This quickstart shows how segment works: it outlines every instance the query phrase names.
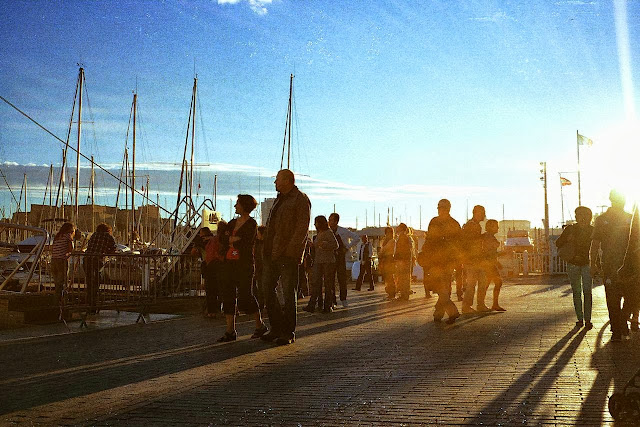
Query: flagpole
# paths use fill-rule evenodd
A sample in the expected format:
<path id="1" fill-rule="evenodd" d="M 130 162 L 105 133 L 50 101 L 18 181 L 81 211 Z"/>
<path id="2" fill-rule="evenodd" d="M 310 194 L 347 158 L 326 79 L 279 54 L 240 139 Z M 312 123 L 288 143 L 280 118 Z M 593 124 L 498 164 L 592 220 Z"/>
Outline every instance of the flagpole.
<path id="1" fill-rule="evenodd" d="M 562 214 L 561 215 L 562 221 L 562 225 L 564 225 L 565 221 L 564 215 L 564 211 L 563 192 L 563 186 L 562 177 L 561 173 L 559 173 L 561 190 L 561 210 Z"/>
<path id="2" fill-rule="evenodd" d="M 577 129 L 576 133 L 577 153 L 577 163 L 578 185 L 578 205 L 581 206 L 581 183 L 580 164 L 580 155 L 579 146 L 580 148 L 579 139 L 579 133 Z"/>

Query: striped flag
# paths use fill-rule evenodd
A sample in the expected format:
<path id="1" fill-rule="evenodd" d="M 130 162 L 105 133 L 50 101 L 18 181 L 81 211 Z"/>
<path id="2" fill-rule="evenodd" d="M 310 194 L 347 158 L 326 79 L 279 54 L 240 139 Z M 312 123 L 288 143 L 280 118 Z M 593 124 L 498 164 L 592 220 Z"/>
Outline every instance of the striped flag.
<path id="1" fill-rule="evenodd" d="M 582 135 L 578 134 L 577 136 L 578 140 L 578 145 L 585 145 L 589 147 L 593 145 L 593 140 Z"/>
<path id="2" fill-rule="evenodd" d="M 572 184 L 570 180 L 564 177 L 560 177 L 561 185 L 562 186 L 567 186 Z"/>

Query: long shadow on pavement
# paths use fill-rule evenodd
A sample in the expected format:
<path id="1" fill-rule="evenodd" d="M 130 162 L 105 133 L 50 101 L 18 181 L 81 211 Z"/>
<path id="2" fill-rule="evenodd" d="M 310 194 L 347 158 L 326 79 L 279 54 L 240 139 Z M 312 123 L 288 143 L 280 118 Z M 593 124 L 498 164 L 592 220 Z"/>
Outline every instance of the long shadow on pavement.
<path id="1" fill-rule="evenodd" d="M 0 365 L 6 374 L 0 381 L 0 414 L 2 414 L 92 393 L 234 358 L 242 355 L 259 352 L 272 346 L 257 340 L 240 340 L 234 343 L 220 344 L 211 342 L 219 335 L 198 328 L 208 327 L 206 320 L 198 318 L 169 321 L 139 327 L 135 326 L 48 338 L 0 345 Z M 383 303 L 366 305 L 362 308 L 356 306 L 335 316 L 299 316 L 300 327 L 326 320 L 324 325 L 314 326 L 298 333 L 299 338 L 405 314 L 425 309 L 422 301 L 417 300 L 391 307 Z M 125 342 L 118 342 L 119 335 L 129 334 Z M 218 325 L 217 330 L 222 334 L 222 325 Z"/>

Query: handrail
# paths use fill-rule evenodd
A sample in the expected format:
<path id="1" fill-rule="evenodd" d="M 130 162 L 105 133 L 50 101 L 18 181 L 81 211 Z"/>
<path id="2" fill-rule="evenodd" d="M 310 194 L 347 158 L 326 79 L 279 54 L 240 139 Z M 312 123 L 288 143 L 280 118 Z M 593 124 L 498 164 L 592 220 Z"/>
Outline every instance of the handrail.
<path id="1" fill-rule="evenodd" d="M 0 290 L 3 290 L 7 284 L 20 269 L 24 265 L 35 255 L 35 260 L 32 260 L 32 264 L 26 281 L 22 287 L 20 293 L 25 293 L 26 290 L 35 270 L 36 265 L 38 265 L 45 246 L 47 243 L 49 237 L 49 233 L 45 229 L 31 226 L 8 223 L 1 223 L 2 227 L 30 231 L 41 234 L 43 238 L 41 242 L 37 243 L 25 258 L 14 269 L 5 279 L 0 286 Z"/>

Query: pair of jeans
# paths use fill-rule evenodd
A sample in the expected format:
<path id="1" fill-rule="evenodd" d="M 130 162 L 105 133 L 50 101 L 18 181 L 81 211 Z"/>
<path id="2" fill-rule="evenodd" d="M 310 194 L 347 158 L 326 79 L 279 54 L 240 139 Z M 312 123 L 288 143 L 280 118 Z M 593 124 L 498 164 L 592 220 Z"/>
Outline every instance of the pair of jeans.
<path id="1" fill-rule="evenodd" d="M 628 330 L 627 322 L 622 313 L 622 300 L 624 296 L 624 284 L 615 278 L 612 273 L 605 271 L 603 275 L 605 290 L 606 302 L 610 320 L 611 331 L 613 335 L 618 335 L 626 334 Z"/>
<path id="2" fill-rule="evenodd" d="M 223 306 L 224 315 L 235 315 L 236 311 L 236 307 L 241 311 L 247 314 L 255 314 L 259 309 L 258 303 L 252 291 L 254 271 L 253 265 L 231 261 L 225 261 L 222 265 L 222 278 L 221 282 L 222 286 Z"/>
<path id="3" fill-rule="evenodd" d="M 573 300 L 574 308 L 578 321 L 591 322 L 592 304 L 592 280 L 590 272 L 590 268 L 589 264 L 580 266 L 567 263 L 567 272 L 571 285 L 573 296 Z M 582 297 L 584 293 L 584 306 Z"/>
<path id="4" fill-rule="evenodd" d="M 67 283 L 68 267 L 68 259 L 51 258 L 51 273 L 55 286 L 55 294 L 56 302 L 59 303 L 61 302 L 62 292 Z"/>
<path id="5" fill-rule="evenodd" d="M 339 286 L 340 300 L 344 302 L 347 298 L 347 275 L 345 254 L 341 251 L 337 251 L 336 269 L 336 273 L 337 279 Z"/>
<path id="6" fill-rule="evenodd" d="M 363 283 L 368 276 L 370 285 L 369 284 L 369 289 L 374 289 L 374 282 L 372 272 L 372 264 L 370 260 L 366 261 L 361 261 L 359 274 L 356 283 L 356 290 L 360 290 Z"/>
<path id="7" fill-rule="evenodd" d="M 91 256 L 86 256 L 84 259 L 84 263 L 83 267 L 85 274 L 85 278 L 87 297 L 87 302 L 91 312 L 95 312 L 99 307 L 99 302 L 100 272 L 103 264 L 103 260 L 101 257 Z"/>
<path id="8" fill-rule="evenodd" d="M 263 267 L 263 289 L 269 320 L 271 332 L 286 338 L 290 338 L 294 336 L 297 322 L 297 299 L 298 277 L 298 264 L 296 260 L 283 257 L 275 260 L 269 259 L 265 257 Z M 279 280 L 283 291 L 284 303 L 282 306 L 277 297 L 276 290 Z"/>
<path id="9" fill-rule="evenodd" d="M 314 308 L 317 302 L 318 307 L 322 306 L 325 311 L 329 310 L 332 306 L 335 299 L 335 263 L 315 263 L 313 266 L 313 289 L 309 303 L 310 308 Z M 323 301 L 322 292 L 324 287 L 324 299 Z"/>
<path id="10" fill-rule="evenodd" d="M 478 289 L 477 302 L 476 300 L 477 307 L 481 307 L 485 306 L 485 299 L 487 287 L 488 285 L 484 277 L 484 269 L 480 266 L 471 264 L 464 266 L 465 270 L 465 283 L 463 301 L 463 308 L 471 308 L 473 304 L 476 287 L 477 283 Z"/>

